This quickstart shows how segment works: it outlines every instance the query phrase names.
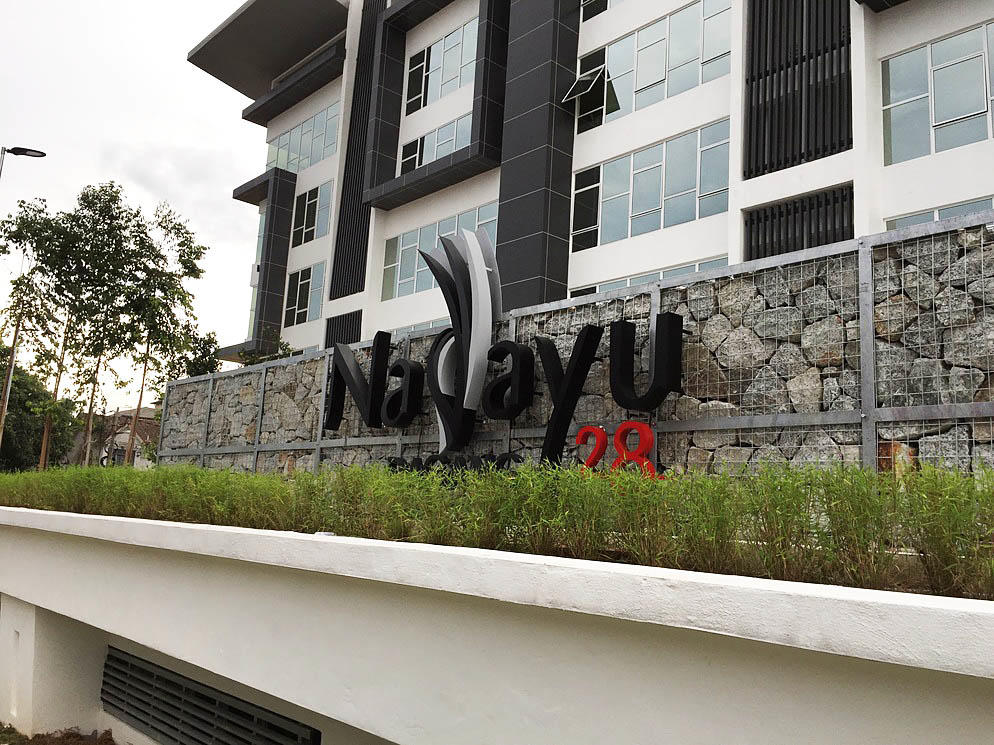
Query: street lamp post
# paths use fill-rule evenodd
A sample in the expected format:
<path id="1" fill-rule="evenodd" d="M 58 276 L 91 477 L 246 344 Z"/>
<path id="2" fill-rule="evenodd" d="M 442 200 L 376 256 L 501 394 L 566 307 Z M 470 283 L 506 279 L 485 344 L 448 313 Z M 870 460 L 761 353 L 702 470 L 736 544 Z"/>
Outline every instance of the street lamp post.
<path id="1" fill-rule="evenodd" d="M 21 326 L 21 316 L 18 314 L 15 324 L 13 337 L 3 387 L 2 396 L 0 396 L 0 445 L 2 445 L 5 423 L 11 389 L 17 348 Z M 0 146 L 0 175 L 1 177 L 6 153 L 16 156 L 24 156 L 36 158 L 46 157 L 46 153 L 39 150 L 22 147 L 14 147 L 8 148 Z"/>

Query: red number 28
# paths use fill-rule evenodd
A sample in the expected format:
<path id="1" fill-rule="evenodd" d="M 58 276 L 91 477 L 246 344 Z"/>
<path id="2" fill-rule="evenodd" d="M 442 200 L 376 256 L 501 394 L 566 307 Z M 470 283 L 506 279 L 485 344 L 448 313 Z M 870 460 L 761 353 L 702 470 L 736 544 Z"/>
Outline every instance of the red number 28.
<path id="1" fill-rule="evenodd" d="M 624 423 L 615 431 L 614 448 L 618 455 L 612 465 L 612 470 L 616 470 L 629 463 L 637 463 L 647 477 L 654 477 L 656 473 L 654 465 L 647 457 L 654 447 L 654 436 L 650 427 L 644 422 L 629 421 Z M 606 452 L 608 437 L 607 433 L 602 427 L 586 426 L 578 432 L 576 440 L 577 445 L 586 445 L 592 435 L 594 439 L 594 449 L 585 462 L 586 467 L 595 468 Z M 638 434 L 637 446 L 631 450 L 627 446 L 628 437 L 634 432 Z"/>

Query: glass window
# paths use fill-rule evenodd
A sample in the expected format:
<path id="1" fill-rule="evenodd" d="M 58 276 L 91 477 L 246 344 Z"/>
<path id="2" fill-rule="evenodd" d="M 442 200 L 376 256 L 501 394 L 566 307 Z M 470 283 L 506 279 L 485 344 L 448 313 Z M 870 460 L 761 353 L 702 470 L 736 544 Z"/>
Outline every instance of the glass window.
<path id="1" fill-rule="evenodd" d="M 308 168 L 333 155 L 337 152 L 339 122 L 340 118 L 340 102 L 336 102 L 291 130 L 268 142 L 267 168 L 278 167 L 297 173 Z"/>
<path id="2" fill-rule="evenodd" d="M 475 65 L 478 43 L 478 17 L 428 47 L 411 56 L 408 63 L 406 102 L 406 114 L 409 115 L 468 84 L 475 81 Z"/>
<path id="3" fill-rule="evenodd" d="M 399 162 L 399 171 L 401 175 L 412 171 L 421 166 L 426 165 L 469 145 L 472 132 L 472 114 L 467 114 L 459 119 L 448 123 L 424 135 L 417 140 L 404 144 L 401 150 Z"/>
<path id="4" fill-rule="evenodd" d="M 727 211 L 728 199 L 728 120 L 723 120 L 714 124 L 576 174 L 574 180 L 572 251 L 578 251 L 658 230 L 664 227 Z"/>
<path id="5" fill-rule="evenodd" d="M 991 43 L 994 39 L 994 23 L 985 27 L 978 27 L 899 55 L 882 63 L 884 145 L 886 165 L 984 140 L 991 136 L 991 91 L 987 80 L 994 76 Z"/>
<path id="6" fill-rule="evenodd" d="M 291 273 L 288 277 L 285 299 L 284 328 L 320 319 L 323 299 L 324 277 L 326 269 L 326 262 L 321 262 L 315 265 Z"/>
<path id="7" fill-rule="evenodd" d="M 990 210 L 992 209 L 992 199 L 988 199 L 980 200 L 944 208 L 938 209 L 938 220 L 969 215 Z"/>
<path id="8" fill-rule="evenodd" d="M 297 196 L 295 202 L 291 240 L 291 246 L 296 247 L 317 238 L 325 237 L 329 233 L 330 225 L 331 205 L 333 189 L 333 181 L 329 181 L 319 187 Z"/>
<path id="9" fill-rule="evenodd" d="M 908 103 L 898 105 L 883 111 L 884 127 L 884 152 L 885 164 L 897 163 L 929 154 L 931 150 L 931 126 L 929 116 L 929 103 L 927 98 L 921 98 Z"/>
<path id="10" fill-rule="evenodd" d="M 403 234 L 386 241 L 384 253 L 384 268 L 381 300 L 387 300 L 429 290 L 437 286 L 433 275 L 419 252 L 430 252 L 438 246 L 438 237 L 446 237 L 455 234 L 457 227 L 471 231 L 482 230 L 486 232 L 492 243 L 496 243 L 498 202 L 492 202 L 480 207 Z"/>

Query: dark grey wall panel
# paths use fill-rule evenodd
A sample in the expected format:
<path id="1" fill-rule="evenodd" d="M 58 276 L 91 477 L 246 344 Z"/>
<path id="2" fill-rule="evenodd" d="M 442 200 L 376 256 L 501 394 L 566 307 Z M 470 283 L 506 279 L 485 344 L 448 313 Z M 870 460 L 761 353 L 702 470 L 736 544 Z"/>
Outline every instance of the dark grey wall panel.
<path id="1" fill-rule="evenodd" d="M 345 153 L 344 173 L 341 188 L 341 200 L 336 232 L 336 238 L 329 290 L 330 299 L 337 299 L 361 292 L 365 289 L 365 277 L 368 248 L 371 207 L 363 198 L 364 168 L 366 162 L 367 126 L 370 117 L 373 77 L 372 65 L 367 62 L 373 58 L 376 48 L 376 34 L 379 17 L 386 6 L 386 0 L 366 0 L 363 7 L 352 101 Z"/>
<path id="2" fill-rule="evenodd" d="M 850 8 L 849 0 L 750 0 L 748 4 L 745 96 L 746 106 L 746 134 L 744 176 L 748 179 L 848 150 L 852 148 L 852 109 Z"/>
<path id="3" fill-rule="evenodd" d="M 745 215 L 745 261 L 786 254 L 791 252 L 852 239 L 854 235 L 853 202 L 853 185 L 850 184 L 749 211 Z"/>
<path id="4" fill-rule="evenodd" d="M 579 0 L 515 0 L 511 3 L 500 200 L 501 223 L 499 228 L 497 254 L 500 267 L 505 310 L 566 298 L 567 291 L 573 142 L 575 126 L 575 107 L 560 103 L 575 79 L 580 17 Z"/>

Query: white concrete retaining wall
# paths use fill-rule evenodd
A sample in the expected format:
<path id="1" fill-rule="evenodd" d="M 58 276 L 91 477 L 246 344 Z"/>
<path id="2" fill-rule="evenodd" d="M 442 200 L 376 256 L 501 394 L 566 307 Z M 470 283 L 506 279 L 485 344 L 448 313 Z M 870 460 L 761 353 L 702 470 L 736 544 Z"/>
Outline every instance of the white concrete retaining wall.
<path id="1" fill-rule="evenodd" d="M 320 727 L 326 744 L 392 742 L 401 745 L 645 745 L 986 743 L 994 730 L 993 603 L 720 576 L 453 548 L 6 509 L 0 516 L 0 716 L 31 732 L 73 724 L 88 728 L 112 725 L 125 741 L 146 745 L 98 709 L 99 669 L 106 643 L 113 643 L 175 670 Z"/>

